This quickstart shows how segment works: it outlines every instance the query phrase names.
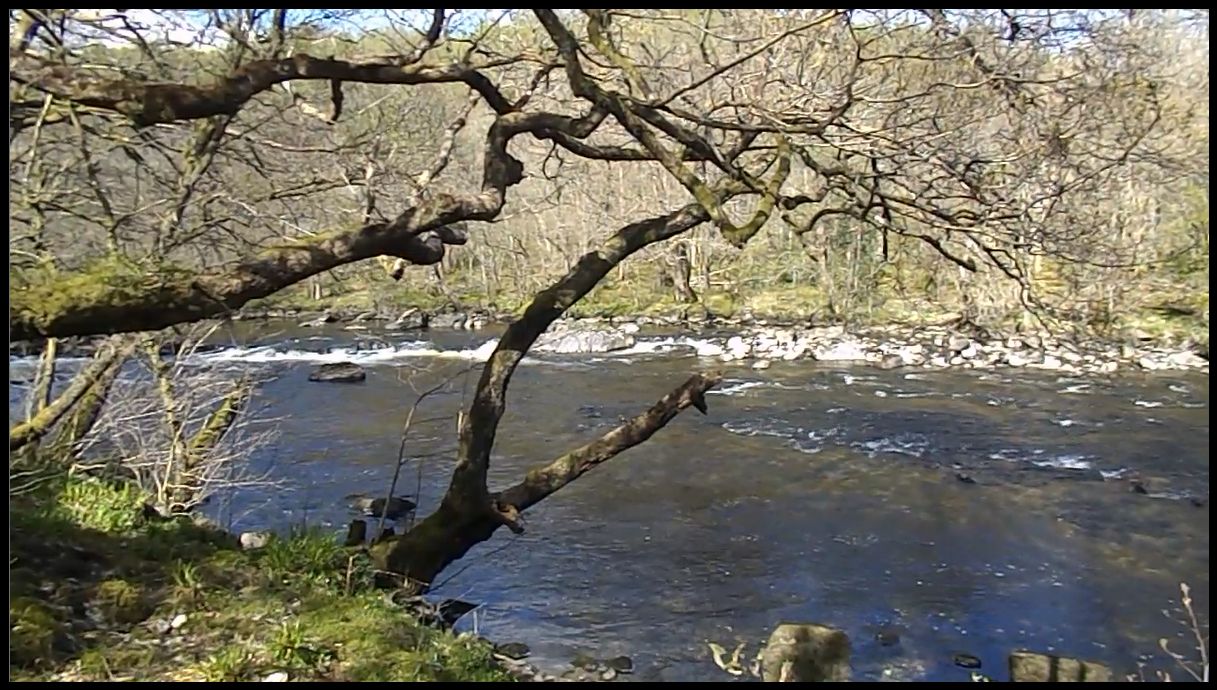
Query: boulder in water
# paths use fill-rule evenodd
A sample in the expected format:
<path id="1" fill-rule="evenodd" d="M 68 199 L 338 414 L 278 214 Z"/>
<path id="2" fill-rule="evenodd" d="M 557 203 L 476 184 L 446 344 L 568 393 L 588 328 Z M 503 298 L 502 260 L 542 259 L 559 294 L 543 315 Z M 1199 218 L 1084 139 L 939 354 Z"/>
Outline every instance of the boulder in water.
<path id="1" fill-rule="evenodd" d="M 330 363 L 321 365 L 310 374 L 309 380 L 319 382 L 363 382 L 366 378 L 366 371 L 358 365 L 350 362 L 342 362 L 340 363 Z"/>
<path id="2" fill-rule="evenodd" d="M 773 631 L 761 656 L 763 682 L 776 682 L 783 680 L 790 682 L 843 682 L 849 679 L 850 642 L 846 634 L 834 628 L 816 624 L 786 624 L 780 625 Z"/>
<path id="3" fill-rule="evenodd" d="M 396 319 L 385 325 L 385 330 L 413 330 L 426 328 L 428 324 L 428 319 L 426 313 L 414 308 L 404 312 Z"/>
<path id="4" fill-rule="evenodd" d="M 397 520 L 407 515 L 416 508 L 416 504 L 412 501 L 402 497 L 393 497 L 387 500 L 383 497 L 375 498 L 357 497 L 352 500 L 353 507 L 374 517 L 380 517 L 383 512 L 385 519 Z"/>
<path id="5" fill-rule="evenodd" d="M 882 357 L 878 364 L 879 369 L 887 369 L 887 370 L 899 368 L 905 364 L 904 358 L 899 354 L 889 354 Z"/>
<path id="6" fill-rule="evenodd" d="M 530 656 L 530 648 L 525 643 L 512 642 L 496 645 L 494 648 L 495 653 L 513 660 L 520 660 Z"/>
<path id="7" fill-rule="evenodd" d="M 1113 675 L 1110 669 L 1100 664 L 1071 658 L 1019 650 L 1012 653 L 1009 657 L 1010 682 L 1113 682 Z"/>
<path id="8" fill-rule="evenodd" d="M 430 318 L 429 325 L 431 329 L 447 329 L 458 330 L 463 329 L 468 318 L 465 313 L 444 313 L 434 315 Z"/>

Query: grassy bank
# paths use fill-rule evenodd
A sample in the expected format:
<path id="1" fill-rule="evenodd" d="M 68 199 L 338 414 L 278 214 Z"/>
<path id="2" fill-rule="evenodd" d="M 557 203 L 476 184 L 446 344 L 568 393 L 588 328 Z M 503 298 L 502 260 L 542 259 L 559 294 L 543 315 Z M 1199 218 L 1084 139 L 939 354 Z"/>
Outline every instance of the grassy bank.
<path id="1" fill-rule="evenodd" d="M 142 495 L 128 486 L 91 479 L 61 479 L 10 502 L 10 679 L 28 681 L 226 681 L 259 680 L 277 672 L 302 681 L 486 681 L 511 680 L 493 661 L 489 645 L 468 635 L 458 636 L 419 624 L 372 586 L 370 566 L 364 554 L 338 546 L 332 534 L 310 532 L 270 542 L 264 549 L 243 552 L 232 536 L 182 518 L 171 520 L 144 517 Z"/>

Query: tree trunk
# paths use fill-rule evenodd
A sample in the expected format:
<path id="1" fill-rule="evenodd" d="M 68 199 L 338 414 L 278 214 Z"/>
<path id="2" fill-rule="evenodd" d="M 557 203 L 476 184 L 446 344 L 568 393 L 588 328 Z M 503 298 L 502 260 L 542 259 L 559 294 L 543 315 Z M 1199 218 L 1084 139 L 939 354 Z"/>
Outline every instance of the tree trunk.
<path id="1" fill-rule="evenodd" d="M 686 245 L 684 241 L 676 243 L 675 255 L 671 269 L 672 280 L 677 300 L 684 303 L 691 303 L 699 301 L 690 284 L 691 266 Z"/>
<path id="2" fill-rule="evenodd" d="M 492 493 L 486 485 L 490 456 L 500 420 L 506 408 L 506 391 L 515 368 L 538 337 L 569 308 L 588 293 L 624 259 L 651 244 L 673 238 L 707 220 L 710 214 L 697 202 L 670 213 L 626 225 L 595 250 L 584 255 L 560 280 L 536 295 L 521 317 L 509 326 L 485 366 L 469 410 L 461 424 L 457 466 L 439 509 L 403 536 L 387 541 L 373 552 L 381 569 L 401 574 L 424 589 L 444 567 L 463 556 L 473 546 L 490 538 L 501 524 L 520 532 L 519 513 L 602 461 L 645 440 L 689 405 L 705 410 L 704 392 L 719 382 L 717 375 L 695 376 L 644 413 L 597 440 L 545 466 L 534 468 L 522 483 L 502 493 Z M 718 191 L 720 199 L 729 195 Z"/>
<path id="3" fill-rule="evenodd" d="M 491 538 L 498 528 L 505 525 L 517 533 L 523 532 L 518 515 L 600 464 L 628 449 L 644 442 L 681 412 L 691 406 L 706 414 L 705 393 L 721 381 L 720 373 L 694 375 L 647 410 L 597 439 L 546 464 L 532 468 L 521 482 L 503 491 L 488 495 L 486 509 L 466 510 L 453 496 L 451 490 L 437 510 L 403 536 L 391 539 L 372 548 L 372 554 L 379 568 L 402 577 L 406 585 L 417 592 L 425 591 L 444 568 L 462 557 L 474 546 Z"/>

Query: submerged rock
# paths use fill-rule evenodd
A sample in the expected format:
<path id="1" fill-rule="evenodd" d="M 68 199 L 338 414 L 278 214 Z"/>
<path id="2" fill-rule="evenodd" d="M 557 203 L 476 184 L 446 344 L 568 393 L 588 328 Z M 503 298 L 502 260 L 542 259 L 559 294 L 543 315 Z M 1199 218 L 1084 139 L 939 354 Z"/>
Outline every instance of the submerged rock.
<path id="1" fill-rule="evenodd" d="M 780 624 L 771 635 L 761 655 L 763 682 L 776 682 L 780 679 L 792 682 L 848 681 L 849 676 L 850 641 L 843 631 L 817 624 L 788 624 Z"/>
<path id="2" fill-rule="evenodd" d="M 1113 675 L 1110 669 L 1100 664 L 1067 657 L 1063 657 L 1020 650 L 1012 653 L 1009 658 L 1010 682 L 1113 682 Z"/>
<path id="3" fill-rule="evenodd" d="M 605 660 L 604 665 L 610 669 L 612 669 L 619 673 L 627 674 L 633 672 L 634 668 L 633 663 L 631 658 L 627 656 L 621 655 Z"/>
<path id="4" fill-rule="evenodd" d="M 961 668 L 972 669 L 980 668 L 982 665 L 981 660 L 977 657 L 973 655 L 965 653 L 958 653 L 953 656 L 953 664 Z"/>
<path id="5" fill-rule="evenodd" d="M 875 633 L 874 638 L 881 646 L 888 647 L 900 644 L 900 637 L 899 632 L 891 628 L 883 628 Z"/>
<path id="6" fill-rule="evenodd" d="M 600 662 L 593 657 L 585 653 L 580 652 L 576 654 L 571 663 L 574 668 L 589 671 L 597 671 L 600 667 Z"/>
<path id="7" fill-rule="evenodd" d="M 323 364 L 316 368 L 309 376 L 309 381 L 320 382 L 363 382 L 366 378 L 366 371 L 359 365 L 349 362 Z"/>

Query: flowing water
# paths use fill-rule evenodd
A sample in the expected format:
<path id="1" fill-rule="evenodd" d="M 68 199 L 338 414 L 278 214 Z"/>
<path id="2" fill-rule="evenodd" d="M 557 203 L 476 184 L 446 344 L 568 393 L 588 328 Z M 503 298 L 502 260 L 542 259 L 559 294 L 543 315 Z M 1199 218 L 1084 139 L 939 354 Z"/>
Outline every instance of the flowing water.
<path id="1" fill-rule="evenodd" d="M 1203 618 L 1208 615 L 1208 378 L 1193 374 L 1127 374 L 1103 378 L 1064 377 L 1047 372 L 891 370 L 786 361 L 761 372 L 696 356 L 696 339 L 652 337 L 624 354 L 530 357 L 515 374 L 491 465 L 494 486 L 512 483 L 529 467 L 595 437 L 666 394 L 694 371 L 723 367 L 727 379 L 709 398 L 709 416 L 687 411 L 648 441 L 601 466 L 529 511 L 524 536 L 503 531 L 442 573 L 435 594 L 483 604 L 459 624 L 497 640 L 527 642 L 537 664 L 562 669 L 577 652 L 634 658 L 637 680 L 729 680 L 710 660 L 706 642 L 747 643 L 749 656 L 779 622 L 817 621 L 844 629 L 852 639 L 854 676 L 966 681 L 969 671 L 951 665 L 957 651 L 980 657 L 984 671 L 1002 680 L 1007 652 L 1023 647 L 1098 660 L 1125 672 L 1165 636 L 1186 652 L 1185 629 L 1174 620 L 1179 581 L 1189 582 Z M 382 495 L 393 472 L 403 418 L 419 391 L 467 369 L 471 372 L 424 402 L 409 435 L 400 495 L 421 487 L 421 513 L 434 506 L 446 485 L 455 447 L 455 415 L 472 392 L 488 334 L 371 335 L 338 330 L 289 330 L 197 357 L 200 362 L 262 373 L 259 413 L 277 420 L 278 438 L 252 456 L 250 469 L 288 483 L 287 489 L 243 489 L 208 507 L 235 530 L 286 530 L 301 524 L 330 526 L 338 533 L 353 516 L 345 497 L 354 493 Z M 319 362 L 346 360 L 366 365 L 369 379 L 360 385 L 309 383 L 306 375 Z M 899 644 L 879 644 L 878 631 L 898 634 Z M 1132 476 L 1140 476 L 1149 494 L 1131 492 Z"/>

